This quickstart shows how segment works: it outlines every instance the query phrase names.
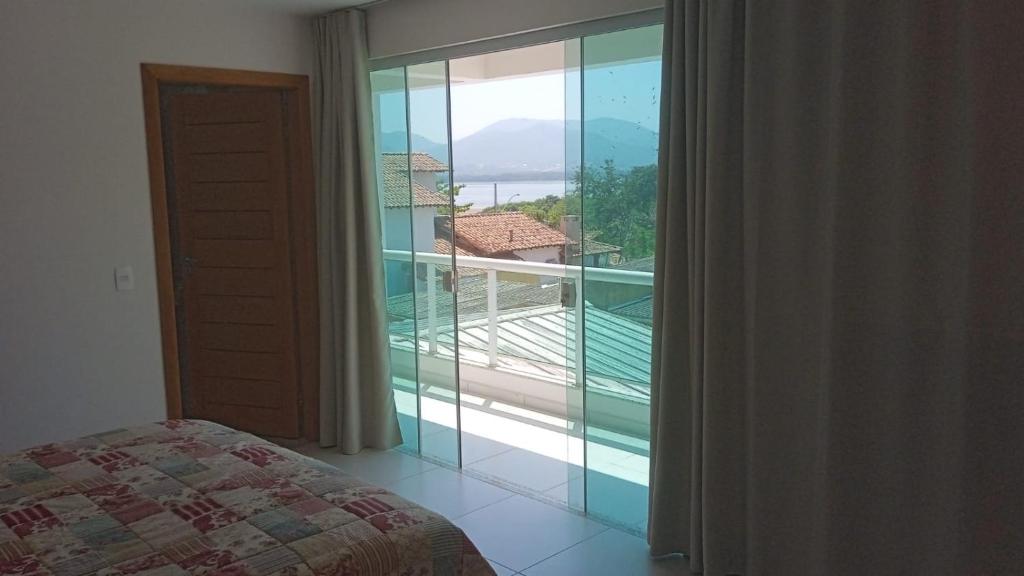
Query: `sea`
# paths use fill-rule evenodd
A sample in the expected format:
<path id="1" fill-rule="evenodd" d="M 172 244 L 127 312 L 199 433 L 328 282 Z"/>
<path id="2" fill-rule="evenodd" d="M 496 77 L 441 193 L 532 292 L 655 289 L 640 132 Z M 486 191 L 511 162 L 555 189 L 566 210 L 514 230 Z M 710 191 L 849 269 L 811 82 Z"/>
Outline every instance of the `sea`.
<path id="1" fill-rule="evenodd" d="M 549 195 L 563 196 L 566 191 L 566 182 L 562 180 L 544 180 L 536 181 L 525 180 L 521 181 L 509 181 L 489 182 L 475 181 L 455 182 L 464 185 L 456 199 L 456 204 L 473 203 L 469 211 L 474 212 L 495 206 L 495 186 L 497 189 L 497 200 L 500 206 L 510 202 L 518 202 L 536 200 Z"/>

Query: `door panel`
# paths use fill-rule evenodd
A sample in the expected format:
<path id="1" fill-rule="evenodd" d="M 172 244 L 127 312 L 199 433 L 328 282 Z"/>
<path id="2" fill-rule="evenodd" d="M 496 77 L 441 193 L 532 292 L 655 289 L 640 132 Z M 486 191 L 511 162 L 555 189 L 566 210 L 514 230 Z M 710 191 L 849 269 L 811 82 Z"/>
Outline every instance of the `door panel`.
<path id="1" fill-rule="evenodd" d="M 211 295 L 234 296 L 245 294 L 255 296 L 275 296 L 277 292 L 272 269 L 211 268 L 198 268 L 193 271 L 192 287 L 200 294 Z"/>
<path id="2" fill-rule="evenodd" d="M 292 243 L 289 224 L 289 180 L 281 93 L 225 91 L 202 94 L 174 94 L 170 99 L 176 230 L 175 261 L 182 379 L 189 392 L 186 416 L 213 420 L 259 434 L 283 437 L 299 437 L 299 363 L 296 342 L 296 306 L 293 287 Z"/>
<path id="3" fill-rule="evenodd" d="M 273 352 L 280 349 L 281 345 L 280 332 L 273 326 L 233 324 L 219 324 L 206 322 L 200 325 L 199 337 L 201 346 L 205 349 L 212 350 L 251 352 Z"/>
<path id="4" fill-rule="evenodd" d="M 195 305 L 193 309 L 200 322 L 215 323 L 244 324 L 251 324 L 277 326 L 276 298 L 266 297 L 218 296 L 202 295 L 195 298 Z"/>
<path id="5" fill-rule="evenodd" d="M 201 212 L 192 214 L 193 220 L 191 226 L 195 238 L 202 239 L 273 239 L 273 225 L 272 216 L 268 210 L 257 212 Z"/>
<path id="6" fill-rule="evenodd" d="M 187 192 L 187 200 L 194 212 L 209 211 L 222 211 L 271 210 L 271 186 L 265 182 L 227 183 L 196 183 L 192 182 Z"/>
<path id="7" fill-rule="evenodd" d="M 213 240 L 196 238 L 193 232 L 191 256 L 196 259 L 198 266 L 213 268 L 280 268 L 282 263 L 278 261 L 277 248 L 278 240 L 257 241 L 253 240 Z"/>
<path id="8" fill-rule="evenodd" d="M 214 153 L 247 152 L 262 150 L 266 150 L 270 144 L 268 140 L 269 135 L 262 122 L 236 123 L 196 125 L 187 127 L 185 135 L 186 146 L 195 153 Z"/>
<path id="9" fill-rule="evenodd" d="M 270 165 L 274 158 L 263 152 L 239 152 L 237 153 L 214 153 L 192 154 L 190 161 L 191 168 L 190 175 L 192 181 L 197 183 L 212 182 L 266 182 L 271 180 Z"/>

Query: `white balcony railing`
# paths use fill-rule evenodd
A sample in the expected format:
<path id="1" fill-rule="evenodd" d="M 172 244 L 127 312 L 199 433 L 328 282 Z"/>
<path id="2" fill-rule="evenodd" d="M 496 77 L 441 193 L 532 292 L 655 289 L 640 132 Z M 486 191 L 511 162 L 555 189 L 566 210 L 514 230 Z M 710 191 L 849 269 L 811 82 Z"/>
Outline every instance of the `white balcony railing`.
<path id="1" fill-rule="evenodd" d="M 582 280 L 626 285 L 653 286 L 653 273 L 603 268 L 467 256 L 456 256 L 456 267 L 484 270 L 487 276 L 486 288 L 487 302 L 488 362 L 491 368 L 498 365 L 498 300 L 497 271 L 545 277 L 553 277 L 573 280 L 577 287 Z M 451 269 L 452 259 L 451 254 L 441 254 L 388 249 L 383 251 L 385 260 L 422 264 L 426 265 L 427 283 L 427 321 L 428 349 L 432 354 L 437 352 L 438 323 L 437 315 L 436 274 L 438 265 Z M 576 329 L 575 334 L 575 360 L 577 385 L 582 383 L 583 349 L 583 330 Z M 573 303 L 575 318 L 582 318 L 584 313 L 584 301 L 577 293 Z M 452 285 L 458 286 L 457 279 Z"/>

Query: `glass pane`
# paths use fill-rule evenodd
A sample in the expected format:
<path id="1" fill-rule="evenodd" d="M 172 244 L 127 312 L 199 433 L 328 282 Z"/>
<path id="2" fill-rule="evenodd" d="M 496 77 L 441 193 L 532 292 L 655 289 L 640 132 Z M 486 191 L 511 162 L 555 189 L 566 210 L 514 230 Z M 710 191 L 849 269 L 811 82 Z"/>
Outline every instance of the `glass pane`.
<path id="1" fill-rule="evenodd" d="M 576 183 L 582 202 L 582 239 L 578 256 L 584 268 L 586 392 L 587 512 L 639 533 L 646 529 L 649 456 L 650 355 L 660 86 L 662 29 L 660 25 L 583 38 L 582 52 L 583 70 L 583 169 Z"/>
<path id="2" fill-rule="evenodd" d="M 414 453 L 419 449 L 419 408 L 417 390 L 415 347 L 416 320 L 412 264 L 409 256 L 412 234 L 411 188 L 405 167 L 408 162 L 408 146 L 405 68 L 395 68 L 371 72 L 371 88 L 373 100 L 378 196 L 380 200 L 382 243 L 385 253 L 385 285 L 388 307 L 388 321 L 393 387 L 403 441 L 401 448 Z"/>
<path id="3" fill-rule="evenodd" d="M 458 409 L 458 376 L 453 346 L 440 344 L 453 335 L 455 330 L 455 295 L 451 289 L 452 246 L 443 242 L 442 231 L 451 226 L 451 203 L 448 149 L 448 81 L 445 61 L 407 67 L 410 154 L 406 174 L 411 173 L 412 244 L 413 248 L 417 355 L 420 401 L 420 455 L 455 466 L 459 466 Z"/>
<path id="4" fill-rule="evenodd" d="M 458 334 L 462 405 L 463 470 L 553 501 L 568 505 L 569 481 L 583 469 L 570 461 L 566 385 L 572 369 L 572 358 L 567 355 L 567 313 L 561 302 L 561 286 L 565 272 L 566 238 L 562 231 L 564 208 L 564 46 L 554 43 L 451 60 L 453 161 L 461 211 L 454 217 L 454 239 L 459 276 L 458 303 Z"/>
<path id="5" fill-rule="evenodd" d="M 572 297 L 566 308 L 568 338 L 566 355 L 570 360 L 571 369 L 566 387 L 566 402 L 569 419 L 568 449 L 575 467 L 567 487 L 569 508 L 585 511 L 585 476 L 582 472 L 585 465 L 584 377 L 583 308 L 585 302 L 582 275 L 566 281 L 565 290 L 571 290 Z M 565 213 L 563 229 L 567 237 L 567 264 L 579 266 L 578 248 L 581 231 L 581 199 L 576 187 L 582 160 L 582 104 L 581 39 L 565 41 L 565 119 L 566 123 L 564 176 L 565 182 Z"/>

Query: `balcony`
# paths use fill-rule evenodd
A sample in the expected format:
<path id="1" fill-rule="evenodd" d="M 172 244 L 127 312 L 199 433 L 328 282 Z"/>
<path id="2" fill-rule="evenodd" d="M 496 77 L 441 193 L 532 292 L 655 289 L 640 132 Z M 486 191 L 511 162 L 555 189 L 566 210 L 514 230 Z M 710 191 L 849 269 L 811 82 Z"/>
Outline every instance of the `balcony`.
<path id="1" fill-rule="evenodd" d="M 404 262 L 416 280 L 416 289 L 389 298 L 391 352 L 398 408 L 406 430 L 414 430 L 417 409 L 422 417 L 421 437 L 453 431 L 460 419 L 463 469 L 574 508 L 582 508 L 584 452 L 586 444 L 587 490 L 610 490 L 630 496 L 600 499 L 630 509 L 608 511 L 607 518 L 627 519 L 625 528 L 644 529 L 648 472 L 649 395 L 651 328 L 641 304 L 598 307 L 577 296 L 584 282 L 588 293 L 603 288 L 649 291 L 653 284 L 653 273 L 467 256 L 457 256 L 457 275 L 452 275 L 452 256 L 432 253 L 384 250 L 385 260 L 393 265 Z M 458 366 L 461 418 L 453 416 L 455 362 Z M 420 397 L 415 397 L 418 368 Z M 585 406 L 587 430 L 582 427 Z"/>

